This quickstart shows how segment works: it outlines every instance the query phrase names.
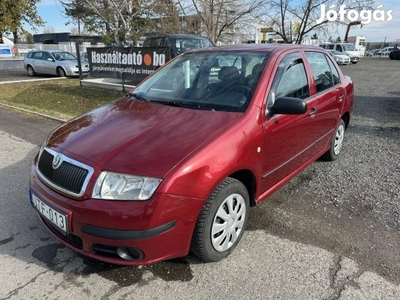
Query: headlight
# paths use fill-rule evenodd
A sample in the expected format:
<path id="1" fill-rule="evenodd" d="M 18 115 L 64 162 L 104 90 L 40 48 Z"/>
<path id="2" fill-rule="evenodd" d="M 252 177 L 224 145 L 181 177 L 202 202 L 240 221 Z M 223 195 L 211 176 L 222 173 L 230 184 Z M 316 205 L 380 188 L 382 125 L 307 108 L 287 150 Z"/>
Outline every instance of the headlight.
<path id="1" fill-rule="evenodd" d="M 161 181 L 161 179 L 122 174 L 102 171 L 98 178 L 94 186 L 92 197 L 96 199 L 125 200 L 148 200 L 154 193 Z"/>

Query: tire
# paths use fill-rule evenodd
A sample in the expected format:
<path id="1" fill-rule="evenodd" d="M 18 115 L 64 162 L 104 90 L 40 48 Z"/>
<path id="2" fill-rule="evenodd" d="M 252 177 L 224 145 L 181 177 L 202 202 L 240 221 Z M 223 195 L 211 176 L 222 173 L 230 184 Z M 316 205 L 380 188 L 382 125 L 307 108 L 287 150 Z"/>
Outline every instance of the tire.
<path id="1" fill-rule="evenodd" d="M 36 73 L 33 68 L 33 67 L 29 65 L 28 67 L 27 65 L 27 71 L 28 75 L 32 77 L 36 75 Z"/>
<path id="2" fill-rule="evenodd" d="M 221 182 L 214 190 L 205 203 L 201 211 L 194 229 L 191 246 L 191 252 L 205 262 L 216 262 L 228 256 L 238 244 L 244 232 L 247 223 L 249 211 L 249 197 L 247 189 L 241 182 L 233 178 L 228 177 Z"/>
<path id="3" fill-rule="evenodd" d="M 330 149 L 323 155 L 323 159 L 327 160 L 328 161 L 332 161 L 336 160 L 339 156 L 341 152 L 344 140 L 345 133 L 346 127 L 345 122 L 341 119 L 336 129 L 331 141 L 330 145 Z"/>
<path id="4" fill-rule="evenodd" d="M 63 69 L 60 67 L 57 68 L 57 73 L 59 77 L 66 77 L 66 73 L 65 73 L 64 69 Z"/>

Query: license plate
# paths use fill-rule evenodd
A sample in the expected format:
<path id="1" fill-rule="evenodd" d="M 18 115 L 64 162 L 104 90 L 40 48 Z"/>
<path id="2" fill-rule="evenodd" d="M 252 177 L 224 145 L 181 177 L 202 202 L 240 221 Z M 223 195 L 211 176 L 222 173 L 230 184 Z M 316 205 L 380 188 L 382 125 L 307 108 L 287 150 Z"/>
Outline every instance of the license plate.
<path id="1" fill-rule="evenodd" d="M 36 209 L 39 213 L 39 214 L 45 218 L 53 224 L 65 234 L 67 234 L 68 228 L 68 219 L 66 214 L 60 212 L 47 204 L 32 193 L 31 194 L 31 200 L 32 204 Z"/>

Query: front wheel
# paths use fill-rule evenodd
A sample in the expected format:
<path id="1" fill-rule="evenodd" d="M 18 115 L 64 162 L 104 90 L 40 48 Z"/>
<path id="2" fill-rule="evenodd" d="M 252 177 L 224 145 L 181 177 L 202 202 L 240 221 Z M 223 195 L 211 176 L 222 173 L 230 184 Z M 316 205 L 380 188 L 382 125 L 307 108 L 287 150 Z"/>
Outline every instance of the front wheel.
<path id="1" fill-rule="evenodd" d="M 191 251 L 202 260 L 208 262 L 213 262 L 218 261 L 228 256 L 238 244 L 244 232 L 248 218 L 249 210 L 249 196 L 246 187 L 239 181 L 233 178 L 228 177 L 221 182 L 215 189 L 205 203 L 201 211 L 195 227 L 191 245 Z"/>
<path id="2" fill-rule="evenodd" d="M 59 77 L 66 77 L 66 73 L 65 73 L 64 69 L 63 69 L 60 67 L 57 68 L 57 73 Z"/>
<path id="3" fill-rule="evenodd" d="M 337 127 L 333 136 L 330 144 L 330 148 L 323 156 L 324 160 L 332 161 L 336 160 L 339 156 L 341 152 L 341 150 L 343 146 L 344 139 L 346 126 L 344 121 L 341 119 Z"/>

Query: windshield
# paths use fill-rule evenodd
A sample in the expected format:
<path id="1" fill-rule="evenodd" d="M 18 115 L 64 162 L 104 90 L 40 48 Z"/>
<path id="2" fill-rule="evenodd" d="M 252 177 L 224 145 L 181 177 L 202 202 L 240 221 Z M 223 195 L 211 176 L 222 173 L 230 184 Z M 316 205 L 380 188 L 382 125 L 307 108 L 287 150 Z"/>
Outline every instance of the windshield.
<path id="1" fill-rule="evenodd" d="M 344 51 L 357 51 L 357 50 L 353 44 L 343 44 Z"/>
<path id="2" fill-rule="evenodd" d="M 147 101 L 170 105 L 186 107 L 189 108 L 244 112 L 250 101 L 266 62 L 269 56 L 269 52 L 219 52 L 211 51 L 213 52 L 186 53 L 163 68 L 150 77 L 137 88 L 133 92 L 133 99 L 141 101 Z"/>
<path id="3" fill-rule="evenodd" d="M 58 61 L 69 60 L 76 60 L 76 57 L 72 54 L 68 52 L 56 52 L 54 53 L 53 54 L 54 58 Z"/>

